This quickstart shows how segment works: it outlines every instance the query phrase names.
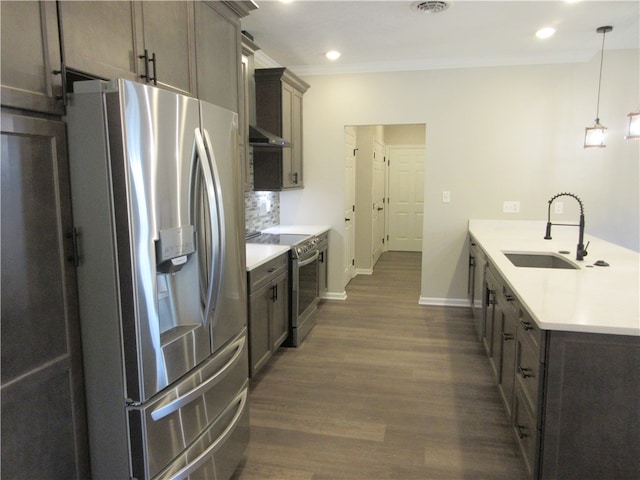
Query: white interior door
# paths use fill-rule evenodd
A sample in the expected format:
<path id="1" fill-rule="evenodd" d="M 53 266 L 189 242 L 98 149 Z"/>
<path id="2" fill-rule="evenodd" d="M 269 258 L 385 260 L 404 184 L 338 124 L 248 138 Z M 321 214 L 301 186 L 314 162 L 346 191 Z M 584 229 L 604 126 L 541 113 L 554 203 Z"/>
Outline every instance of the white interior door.
<path id="1" fill-rule="evenodd" d="M 404 251 L 422 251 L 422 232 L 424 204 L 424 173 L 425 151 L 424 146 L 389 146 L 389 250 Z"/>
<path id="2" fill-rule="evenodd" d="M 384 249 L 385 225 L 385 205 L 384 201 L 385 193 L 385 146 L 378 141 L 374 141 L 374 149 L 372 187 L 372 197 L 373 201 L 372 212 L 372 266 L 375 265 Z"/>
<path id="3" fill-rule="evenodd" d="M 345 186 L 344 209 L 344 237 L 345 241 L 344 250 L 344 285 L 346 286 L 355 275 L 355 188 L 356 168 L 355 164 L 356 142 L 356 128 L 348 126 L 345 129 Z"/>

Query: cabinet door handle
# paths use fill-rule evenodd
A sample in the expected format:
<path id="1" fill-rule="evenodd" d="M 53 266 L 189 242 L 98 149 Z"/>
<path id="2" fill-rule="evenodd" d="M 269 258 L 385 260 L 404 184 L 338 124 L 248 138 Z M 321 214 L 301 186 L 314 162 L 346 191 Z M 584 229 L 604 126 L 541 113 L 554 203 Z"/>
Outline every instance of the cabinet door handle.
<path id="1" fill-rule="evenodd" d="M 292 180 L 294 184 L 298 184 L 298 172 L 293 172 L 292 175 Z"/>
<path id="2" fill-rule="evenodd" d="M 514 296 L 509 294 L 505 294 L 505 300 L 509 302 L 514 301 Z"/>
<path id="3" fill-rule="evenodd" d="M 504 341 L 509 341 L 514 339 L 513 335 L 507 332 L 503 332 L 502 335 Z"/>
<path id="4" fill-rule="evenodd" d="M 530 322 L 525 321 L 521 320 L 520 323 L 522 327 L 525 331 L 528 331 L 533 329 L 533 327 Z"/>
<path id="5" fill-rule="evenodd" d="M 157 85 L 157 75 L 156 68 L 157 62 L 156 57 L 156 53 L 154 52 L 149 60 L 148 59 L 149 63 L 153 63 L 153 77 L 148 79 L 153 82 L 154 85 Z"/>
<path id="6" fill-rule="evenodd" d="M 144 59 L 144 74 L 139 76 L 141 79 L 145 79 L 148 83 L 149 79 L 149 60 L 148 51 L 146 48 L 143 55 L 139 55 L 138 58 L 143 59 Z"/>
<path id="7" fill-rule="evenodd" d="M 516 428 L 518 431 L 518 435 L 520 439 L 523 439 L 527 437 L 529 435 L 526 433 L 526 429 L 527 430 L 525 426 L 518 424 L 516 424 Z"/>
<path id="8" fill-rule="evenodd" d="M 531 369 L 520 367 L 522 366 L 518 366 L 518 372 L 521 376 L 524 379 L 528 378 L 532 378 L 533 376 L 531 373 Z"/>

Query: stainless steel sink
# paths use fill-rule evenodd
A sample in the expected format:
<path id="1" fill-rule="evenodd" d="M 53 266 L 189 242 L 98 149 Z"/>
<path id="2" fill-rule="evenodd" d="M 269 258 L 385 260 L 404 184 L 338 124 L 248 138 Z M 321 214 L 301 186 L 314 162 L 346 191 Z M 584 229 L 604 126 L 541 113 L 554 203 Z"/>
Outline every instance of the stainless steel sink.
<path id="1" fill-rule="evenodd" d="M 579 267 L 563 257 L 553 253 L 519 252 L 503 252 L 506 257 L 510 260 L 513 265 L 517 267 L 534 268 L 569 269 L 579 269 Z"/>

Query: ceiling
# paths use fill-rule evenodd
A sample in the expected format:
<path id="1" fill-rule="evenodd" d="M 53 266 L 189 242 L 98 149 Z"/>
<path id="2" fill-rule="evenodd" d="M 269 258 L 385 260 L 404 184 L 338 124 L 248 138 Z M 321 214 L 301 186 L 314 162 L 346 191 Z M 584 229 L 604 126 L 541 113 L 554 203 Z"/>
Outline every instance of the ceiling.
<path id="1" fill-rule="evenodd" d="M 586 62 L 601 51 L 602 34 L 596 33 L 597 26 L 612 25 L 614 30 L 605 36 L 605 50 L 614 49 L 640 48 L 640 0 L 612 1 L 512 1 L 451 0 L 447 9 L 439 13 L 423 13 L 412 8 L 416 1 L 371 1 L 297 0 L 287 4 L 274 0 L 255 0 L 260 7 L 242 20 L 242 28 L 251 34 L 266 60 L 287 67 L 299 75 L 434 69 L 510 65 Z M 554 26 L 557 30 L 555 35 L 545 41 L 535 38 L 535 32 L 543 26 Z M 343 55 L 335 62 L 328 61 L 323 54 L 332 49 L 340 50 Z"/>

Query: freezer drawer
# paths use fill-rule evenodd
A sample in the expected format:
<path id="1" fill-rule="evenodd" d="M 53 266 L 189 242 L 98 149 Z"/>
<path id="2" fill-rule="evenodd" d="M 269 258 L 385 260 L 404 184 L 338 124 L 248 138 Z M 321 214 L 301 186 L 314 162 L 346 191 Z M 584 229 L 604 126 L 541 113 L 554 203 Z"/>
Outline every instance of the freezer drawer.
<path id="1" fill-rule="evenodd" d="M 249 440 L 248 384 L 232 401 L 215 422 L 174 462 L 152 480 L 200 480 L 204 479 L 219 480 L 229 480 L 245 453 Z"/>
<path id="2" fill-rule="evenodd" d="M 222 436 L 221 429 L 215 426 L 221 421 L 218 417 L 232 415 L 227 411 L 240 401 L 238 395 L 246 388 L 247 380 L 248 362 L 246 328 L 241 334 L 207 361 L 197 370 L 146 404 L 129 407 L 129 417 L 133 463 L 132 468 L 132 477 L 142 479 L 154 478 L 169 465 L 182 462 L 185 455 L 192 461 L 195 444 L 204 445 L 209 437 L 213 441 Z M 239 413 L 235 419 L 235 423 L 240 422 Z M 225 437 L 231 436 L 231 432 L 226 432 Z"/>

